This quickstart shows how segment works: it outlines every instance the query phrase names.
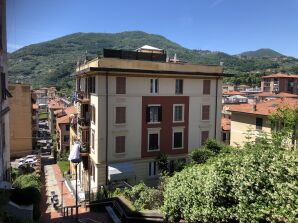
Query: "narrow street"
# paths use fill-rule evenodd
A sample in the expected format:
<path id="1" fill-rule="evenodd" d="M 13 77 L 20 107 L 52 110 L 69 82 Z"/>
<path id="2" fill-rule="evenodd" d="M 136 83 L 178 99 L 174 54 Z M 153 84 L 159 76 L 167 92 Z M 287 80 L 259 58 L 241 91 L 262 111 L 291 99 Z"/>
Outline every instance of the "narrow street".
<path id="1" fill-rule="evenodd" d="M 59 207 L 63 199 L 63 205 L 64 207 L 69 206 L 75 206 L 75 200 L 68 188 L 62 180 L 62 175 L 58 165 L 54 163 L 53 157 L 47 156 L 43 156 L 41 161 L 42 165 L 42 185 L 43 183 L 42 191 L 42 195 L 41 208 L 42 214 L 39 222 L 45 223 L 60 222 L 75 222 L 74 218 L 67 217 L 63 218 L 61 214 L 54 208 L 51 202 L 51 192 L 54 191 L 58 195 Z M 91 222 L 96 223 L 111 222 L 107 214 L 105 213 L 90 213 L 87 209 L 82 207 L 83 208 L 79 208 L 79 222 Z M 61 194 L 63 198 L 62 200 Z"/>

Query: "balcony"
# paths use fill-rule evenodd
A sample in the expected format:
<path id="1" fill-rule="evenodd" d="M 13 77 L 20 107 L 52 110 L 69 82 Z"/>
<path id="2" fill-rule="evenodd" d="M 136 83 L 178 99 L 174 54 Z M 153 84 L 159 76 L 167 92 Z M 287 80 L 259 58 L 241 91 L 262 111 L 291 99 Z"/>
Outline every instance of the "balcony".
<path id="1" fill-rule="evenodd" d="M 82 156 L 88 156 L 90 152 L 90 148 L 89 144 L 85 144 L 82 142 L 81 141 L 80 154 Z"/>
<path id="2" fill-rule="evenodd" d="M 78 92 L 77 93 L 77 99 L 80 103 L 85 104 L 89 104 L 90 102 L 90 94 L 86 92 L 80 91 Z"/>
<path id="3" fill-rule="evenodd" d="M 82 117 L 78 117 L 78 120 L 79 128 L 81 128 L 85 129 L 90 127 L 90 119 L 88 118 Z"/>

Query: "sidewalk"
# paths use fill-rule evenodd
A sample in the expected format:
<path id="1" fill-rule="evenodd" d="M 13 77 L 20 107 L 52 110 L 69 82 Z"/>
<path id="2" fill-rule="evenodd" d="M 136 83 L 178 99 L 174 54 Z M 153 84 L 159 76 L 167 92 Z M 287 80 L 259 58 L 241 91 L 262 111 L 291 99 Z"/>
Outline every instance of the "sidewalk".
<path id="1" fill-rule="evenodd" d="M 58 196 L 59 202 L 60 205 L 62 200 L 61 197 L 61 193 L 63 190 L 63 206 L 75 206 L 75 199 L 72 195 L 68 188 L 65 184 L 65 182 L 61 182 L 62 178 L 63 178 L 60 170 L 58 164 L 54 164 L 50 165 L 44 165 L 44 174 L 42 184 L 43 182 L 42 195 L 42 202 L 41 206 L 42 210 L 42 215 L 39 221 L 44 223 L 51 222 L 65 222 L 65 223 L 69 222 L 73 222 L 74 220 L 67 218 L 62 218 L 61 214 L 56 211 L 52 205 L 50 199 L 51 191 L 55 191 Z M 90 213 L 85 208 L 79 207 L 79 219 L 93 219 L 94 222 L 111 222 L 107 214 L 102 212 Z"/>

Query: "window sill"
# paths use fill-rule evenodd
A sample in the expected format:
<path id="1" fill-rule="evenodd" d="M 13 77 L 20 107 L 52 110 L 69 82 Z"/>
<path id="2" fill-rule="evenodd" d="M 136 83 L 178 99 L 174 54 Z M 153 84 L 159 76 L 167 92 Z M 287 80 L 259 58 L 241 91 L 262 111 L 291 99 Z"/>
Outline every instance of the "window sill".
<path id="1" fill-rule="evenodd" d="M 174 121 L 173 119 L 173 123 L 184 123 L 184 120 L 180 121 Z"/>
<path id="2" fill-rule="evenodd" d="M 160 124 L 162 122 L 148 122 L 146 123 L 151 125 L 152 124 Z"/>
<path id="3" fill-rule="evenodd" d="M 172 150 L 183 150 L 184 148 L 185 147 L 181 147 L 177 148 L 173 147 Z"/>
<path id="4" fill-rule="evenodd" d="M 114 126 L 117 127 L 125 127 L 126 125 L 126 123 L 114 123 Z"/>
<path id="5" fill-rule="evenodd" d="M 160 149 L 152 150 L 147 149 L 147 152 L 156 152 L 160 151 Z"/>
<path id="6" fill-rule="evenodd" d="M 113 155 L 118 158 L 122 158 L 125 157 L 126 153 L 125 152 L 121 153 L 117 153 L 115 151 Z"/>
<path id="7" fill-rule="evenodd" d="M 203 122 L 210 122 L 210 119 L 206 120 L 200 120 Z"/>

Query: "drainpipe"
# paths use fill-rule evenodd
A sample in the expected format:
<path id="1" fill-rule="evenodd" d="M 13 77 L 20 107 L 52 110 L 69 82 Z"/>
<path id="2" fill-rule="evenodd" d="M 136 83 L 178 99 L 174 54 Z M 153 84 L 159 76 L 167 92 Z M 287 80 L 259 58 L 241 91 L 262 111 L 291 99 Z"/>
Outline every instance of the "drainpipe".
<path id="1" fill-rule="evenodd" d="M 106 72 L 106 100 L 106 149 L 105 153 L 106 167 L 106 186 L 108 183 L 108 130 L 109 132 L 108 123 L 108 117 L 109 119 L 108 113 L 109 115 L 108 110 L 108 72 Z"/>
<path id="2" fill-rule="evenodd" d="M 215 120 L 214 133 L 214 137 L 216 140 L 217 136 L 217 110 L 218 94 L 218 79 L 219 79 L 217 76 L 216 81 L 216 87 L 215 92 L 216 90 L 215 106 Z"/>

